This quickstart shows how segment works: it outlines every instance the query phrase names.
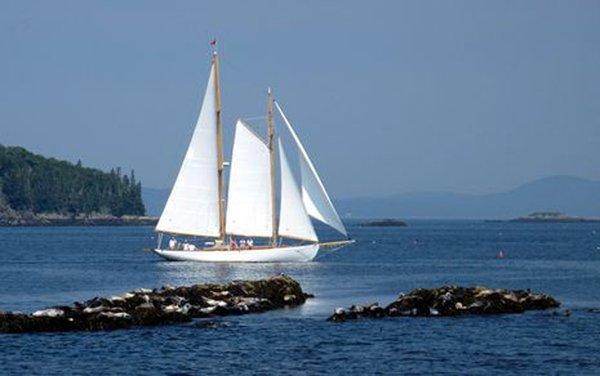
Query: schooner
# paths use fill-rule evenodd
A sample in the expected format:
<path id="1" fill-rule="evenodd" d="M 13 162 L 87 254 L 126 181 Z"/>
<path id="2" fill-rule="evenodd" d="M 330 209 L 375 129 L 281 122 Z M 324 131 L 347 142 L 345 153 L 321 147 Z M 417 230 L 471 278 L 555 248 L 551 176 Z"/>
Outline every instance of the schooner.
<path id="1" fill-rule="evenodd" d="M 265 140 L 242 118 L 236 121 L 226 205 L 224 191 L 224 162 L 222 144 L 221 106 L 218 53 L 213 49 L 210 73 L 197 124 L 177 177 L 156 228 L 159 243 L 153 252 L 169 260 L 214 262 L 305 262 L 313 259 L 321 247 L 341 247 L 354 242 L 348 239 L 346 230 L 315 168 L 297 134 L 269 89 L 267 107 L 267 134 Z M 276 139 L 273 119 L 275 110 L 280 114 L 297 150 L 300 167 L 301 183 L 299 187 L 292 172 L 280 137 Z M 345 240 L 324 243 L 320 243 L 310 217 L 328 225 L 344 236 Z M 175 236 L 210 238 L 215 239 L 199 247 L 186 242 L 184 247 L 175 240 Z M 171 237 L 168 246 L 162 248 L 164 234 Z M 276 175 L 278 171 L 280 179 L 278 195 L 276 189 Z M 236 239 L 249 240 L 245 245 L 237 244 Z M 276 151 L 279 155 L 279 171 L 276 168 Z M 263 239 L 262 243 L 254 244 L 254 238 Z M 279 209 L 277 212 L 277 195 L 279 199 Z"/>

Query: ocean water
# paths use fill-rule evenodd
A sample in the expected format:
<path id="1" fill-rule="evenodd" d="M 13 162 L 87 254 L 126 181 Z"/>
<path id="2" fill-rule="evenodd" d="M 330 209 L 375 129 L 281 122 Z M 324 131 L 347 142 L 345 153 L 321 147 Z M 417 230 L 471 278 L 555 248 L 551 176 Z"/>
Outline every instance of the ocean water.
<path id="1" fill-rule="evenodd" d="M 204 264 L 167 262 L 141 249 L 154 245 L 152 227 L 0 228 L 0 309 L 30 311 L 56 304 L 66 304 L 100 295 L 112 295 L 136 288 L 260 278 L 284 272 L 299 280 L 306 291 L 317 295 L 301 307 L 262 314 L 214 319 L 209 327 L 199 322 L 183 325 L 140 328 L 108 332 L 11 335 L 0 334 L 0 374 L 330 374 L 334 375 L 363 374 L 600 374 L 600 224 L 525 224 L 460 221 L 415 221 L 405 228 L 369 228 L 350 225 L 349 230 L 358 243 L 339 251 L 320 255 L 316 262 L 304 264 Z M 325 321 L 335 307 L 378 301 L 387 305 L 398 293 L 418 287 L 432 287 L 445 284 L 487 285 L 491 287 L 528 288 L 552 294 L 573 312 L 569 317 L 545 311 L 500 316 L 445 318 L 402 318 L 357 321 L 338 324 Z M 500 249 L 507 255 L 503 260 L 495 257 Z"/>

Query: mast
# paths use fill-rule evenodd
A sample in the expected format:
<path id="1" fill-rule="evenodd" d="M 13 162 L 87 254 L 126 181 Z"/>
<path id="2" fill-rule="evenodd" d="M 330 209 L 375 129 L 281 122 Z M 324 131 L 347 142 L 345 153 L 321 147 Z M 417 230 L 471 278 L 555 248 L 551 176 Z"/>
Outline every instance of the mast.
<path id="1" fill-rule="evenodd" d="M 310 216 L 332 227 L 347 237 L 347 231 L 324 186 L 313 164 L 299 138 L 277 101 L 274 104 L 287 127 L 292 137 L 296 144 L 299 154 L 301 176 L 302 196 L 306 210 Z"/>
<path id="2" fill-rule="evenodd" d="M 217 51 L 213 49 L 212 64 L 214 65 L 215 75 L 215 102 L 217 143 L 217 163 L 218 185 L 218 197 L 219 219 L 219 226 L 220 240 L 225 241 L 225 224 L 224 201 L 223 175 L 224 169 L 223 157 L 222 138 L 221 113 L 221 98 L 219 72 L 219 61 Z M 216 40 L 210 43 L 214 48 L 216 44 Z"/>
<path id="3" fill-rule="evenodd" d="M 268 145 L 270 156 L 270 171 L 271 187 L 272 229 L 272 245 L 276 247 L 277 241 L 277 235 L 278 233 L 276 217 L 275 181 L 275 151 L 274 136 L 273 113 L 273 98 L 271 89 L 269 86 L 268 91 L 267 114 L 268 136 Z"/>
<path id="4" fill-rule="evenodd" d="M 165 233 L 206 237 L 217 239 L 223 238 L 224 230 L 223 173 L 223 159 L 221 137 L 221 109 L 219 80 L 217 76 L 219 65 L 217 54 L 213 50 L 209 76 L 201 106 L 191 139 L 172 189 L 156 227 L 157 231 Z"/>

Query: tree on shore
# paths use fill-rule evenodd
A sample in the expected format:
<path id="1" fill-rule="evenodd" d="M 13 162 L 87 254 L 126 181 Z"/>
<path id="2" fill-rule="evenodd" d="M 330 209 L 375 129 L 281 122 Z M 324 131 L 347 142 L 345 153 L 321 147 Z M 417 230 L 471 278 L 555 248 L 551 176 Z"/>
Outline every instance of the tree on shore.
<path id="1" fill-rule="evenodd" d="M 83 167 L 80 161 L 76 164 L 34 154 L 21 147 L 7 147 L 0 145 L 0 202 L 14 210 L 41 213 L 81 214 L 100 213 L 118 216 L 127 215 L 145 215 L 145 210 L 141 196 L 141 183 L 136 180 L 134 171 L 129 175 L 122 175 L 120 168 L 113 169 L 108 174 L 97 169 Z"/>

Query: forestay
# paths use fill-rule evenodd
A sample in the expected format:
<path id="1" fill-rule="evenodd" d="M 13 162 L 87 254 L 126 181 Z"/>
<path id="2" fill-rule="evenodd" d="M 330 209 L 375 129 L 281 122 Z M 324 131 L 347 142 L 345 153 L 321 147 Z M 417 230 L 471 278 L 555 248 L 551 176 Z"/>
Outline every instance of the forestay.
<path id="1" fill-rule="evenodd" d="M 249 236 L 270 237 L 272 233 L 272 221 L 271 217 L 272 209 L 270 194 L 271 187 L 270 172 L 269 150 L 266 144 L 241 120 L 237 120 L 230 172 L 226 221 L 227 234 Z"/>
<path id="2" fill-rule="evenodd" d="M 300 192 L 290 168 L 280 138 L 278 141 L 280 158 L 281 180 L 281 199 L 279 225 L 278 232 L 280 236 L 317 242 L 318 240 L 310 219 L 303 204 Z"/>
<path id="3" fill-rule="evenodd" d="M 302 199 L 309 215 L 334 228 L 343 234 L 347 236 L 347 231 L 331 201 L 320 178 L 317 173 L 315 168 L 307 153 L 290 123 L 277 102 L 274 103 L 276 107 L 283 119 L 294 140 L 298 150 L 300 165 L 302 193 Z"/>
<path id="4" fill-rule="evenodd" d="M 215 68 L 213 63 L 199 117 L 190 143 L 183 162 L 172 190 L 156 228 L 156 231 L 200 236 L 219 237 L 219 221 L 217 159 L 216 113 L 215 102 Z"/>

